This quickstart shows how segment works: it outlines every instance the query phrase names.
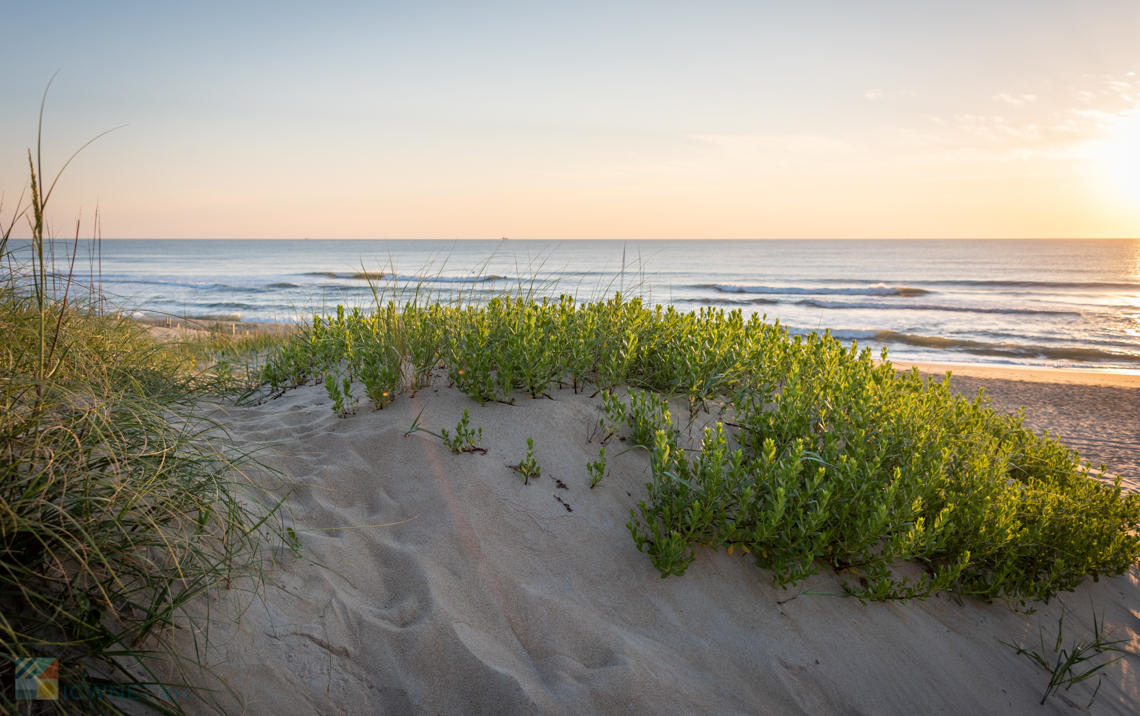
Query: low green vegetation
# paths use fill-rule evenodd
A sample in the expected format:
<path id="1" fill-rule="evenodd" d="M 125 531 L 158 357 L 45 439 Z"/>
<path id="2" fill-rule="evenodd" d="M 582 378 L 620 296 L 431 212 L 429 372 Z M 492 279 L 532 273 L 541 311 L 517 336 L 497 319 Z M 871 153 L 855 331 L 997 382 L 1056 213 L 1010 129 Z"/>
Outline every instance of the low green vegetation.
<path id="1" fill-rule="evenodd" d="M 318 317 L 268 359 L 261 374 L 269 389 L 282 391 L 339 366 L 360 381 L 371 359 L 384 364 L 386 399 L 418 389 L 436 372 L 480 404 L 546 396 L 554 385 L 602 391 L 602 438 L 628 428 L 628 440 L 649 450 L 652 472 L 647 499 L 632 509 L 629 532 L 663 576 L 683 574 L 702 548 L 745 551 L 781 585 L 796 584 L 825 567 L 840 575 L 848 594 L 871 600 L 921 598 L 941 589 L 983 599 L 1038 600 L 1075 587 L 1087 576 L 1121 574 L 1140 558 L 1140 498 L 1095 477 L 1093 468 L 1050 436 L 1037 436 L 1022 426 L 1021 416 L 993 412 L 983 393 L 971 401 L 953 394 L 948 381 L 928 382 L 823 334 L 795 335 L 761 316 L 707 309 L 687 313 L 617 296 L 598 302 L 501 297 L 482 304 L 389 304 L 372 313 L 338 308 L 336 316 Z M 691 426 L 701 413 L 720 416 L 698 446 L 683 448 L 669 408 L 670 400 L 679 400 Z M 624 401 L 615 389 L 631 386 Z"/>

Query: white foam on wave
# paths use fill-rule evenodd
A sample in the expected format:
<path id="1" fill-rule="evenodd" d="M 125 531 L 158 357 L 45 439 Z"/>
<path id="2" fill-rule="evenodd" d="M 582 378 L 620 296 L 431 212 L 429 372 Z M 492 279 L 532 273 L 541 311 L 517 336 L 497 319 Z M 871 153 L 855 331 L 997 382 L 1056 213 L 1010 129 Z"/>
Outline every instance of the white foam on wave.
<path id="1" fill-rule="evenodd" d="M 786 287 L 722 284 L 712 285 L 716 290 L 728 293 L 743 293 L 769 295 L 855 295 L 878 296 L 915 296 L 928 294 L 928 290 L 909 287 L 902 287 L 890 286 L 884 283 L 860 287 Z"/>
<path id="2" fill-rule="evenodd" d="M 847 301 L 834 301 L 815 299 L 808 299 L 797 302 L 797 304 L 819 308 L 842 309 L 883 309 L 892 310 L 901 309 L 927 311 L 935 311 L 1004 314 L 1015 315 L 1081 315 L 1079 311 L 1066 311 L 1024 308 L 1008 308 L 984 307 L 963 305 L 959 306 L 930 304 L 853 302 Z"/>

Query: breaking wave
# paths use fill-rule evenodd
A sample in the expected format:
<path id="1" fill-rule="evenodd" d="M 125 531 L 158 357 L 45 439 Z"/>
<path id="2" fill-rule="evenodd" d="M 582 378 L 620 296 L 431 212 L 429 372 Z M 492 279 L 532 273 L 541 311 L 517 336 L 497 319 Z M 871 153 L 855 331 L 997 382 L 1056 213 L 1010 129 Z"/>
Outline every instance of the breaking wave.
<path id="1" fill-rule="evenodd" d="M 931 292 L 925 289 L 902 286 L 890 286 L 884 283 L 860 287 L 784 287 L 720 284 L 713 284 L 709 287 L 725 293 L 741 293 L 771 295 L 849 295 L 910 297 L 925 295 Z"/>
<path id="2" fill-rule="evenodd" d="M 885 330 L 840 330 L 828 331 L 831 336 L 842 341 L 866 341 L 882 344 L 902 345 L 1005 359 L 1043 359 L 1057 361 L 1088 362 L 1110 362 L 1140 365 L 1140 353 L 1120 353 L 1088 347 L 1028 345 L 1004 342 L 992 343 L 968 339 L 929 336 Z M 810 329 L 788 327 L 789 333 L 803 335 L 823 332 Z"/>
<path id="3" fill-rule="evenodd" d="M 1066 311 L 1039 309 L 1007 308 L 956 306 L 929 304 L 852 302 L 807 299 L 795 302 L 795 304 L 819 308 L 838 309 L 883 309 L 894 310 L 903 309 L 910 310 L 1005 314 L 1030 315 L 1082 315 L 1077 311 Z"/>
<path id="4" fill-rule="evenodd" d="M 453 276 L 429 276 L 405 275 L 380 272 L 308 272 L 302 275 L 344 279 L 369 280 L 378 280 L 417 283 L 482 283 L 503 280 L 507 277 L 492 274 L 486 275 L 451 277 Z"/>
<path id="5" fill-rule="evenodd" d="M 716 298 L 697 298 L 693 299 L 687 299 L 688 302 L 709 305 L 743 305 L 780 304 L 779 300 L 766 298 L 742 299 Z"/>

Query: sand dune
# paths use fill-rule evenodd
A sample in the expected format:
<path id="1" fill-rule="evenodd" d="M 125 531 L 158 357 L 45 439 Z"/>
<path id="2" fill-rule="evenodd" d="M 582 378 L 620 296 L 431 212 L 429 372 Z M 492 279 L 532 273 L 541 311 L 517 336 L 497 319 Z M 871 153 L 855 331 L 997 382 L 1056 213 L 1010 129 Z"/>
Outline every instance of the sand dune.
<path id="1" fill-rule="evenodd" d="M 866 604 L 837 596 L 837 579 L 823 572 L 791 591 L 772 588 L 770 575 L 742 555 L 704 551 L 685 576 L 663 579 L 637 549 L 625 525 L 649 478 L 647 455 L 613 439 L 608 450 L 610 473 L 591 491 L 584 465 L 597 457 L 598 441 L 586 441 L 600 413 L 600 399 L 554 390 L 554 398 L 481 406 L 444 386 L 343 420 L 333 416 L 322 387 L 304 387 L 262 406 L 232 410 L 234 434 L 245 446 L 273 445 L 272 458 L 289 478 L 284 482 L 261 478 L 276 495 L 285 495 L 301 543 L 300 558 L 284 548 L 263 594 L 255 599 L 237 589 L 198 603 L 213 614 L 212 646 L 201 662 L 234 693 L 219 692 L 218 701 L 233 713 L 344 714 L 746 714 L 1081 713 L 1092 695 L 1095 679 L 1038 705 L 1049 676 L 999 641 L 1036 644 L 1039 623 L 1051 639 L 1062 607 L 1076 611 L 1066 621 L 1067 642 L 1092 628 L 1090 604 L 1140 652 L 1140 572 L 1088 584 L 1027 616 L 1006 606 L 942 596 L 923 602 Z M 1131 658 L 1107 668 L 1092 713 L 1135 713 L 1140 703 L 1139 662 Z M 465 407 L 482 431 L 487 454 L 452 454 L 433 436 L 405 433 L 417 415 L 430 430 L 454 427 Z M 528 485 L 508 466 L 524 455 L 527 437 L 533 437 L 543 475 Z"/>

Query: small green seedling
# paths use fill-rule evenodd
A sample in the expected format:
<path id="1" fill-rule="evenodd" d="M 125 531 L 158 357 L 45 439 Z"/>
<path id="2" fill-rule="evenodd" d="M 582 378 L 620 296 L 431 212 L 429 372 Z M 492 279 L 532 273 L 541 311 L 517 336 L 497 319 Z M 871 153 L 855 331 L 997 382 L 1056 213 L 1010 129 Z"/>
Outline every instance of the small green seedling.
<path id="1" fill-rule="evenodd" d="M 464 409 L 462 416 L 456 427 L 456 435 L 451 438 L 446 428 L 441 430 L 441 438 L 453 453 L 470 452 L 479 451 L 485 453 L 485 449 L 481 448 L 482 429 L 470 430 L 469 425 L 469 417 L 468 410 Z"/>
<path id="2" fill-rule="evenodd" d="M 1103 662 L 1078 673 L 1077 668 L 1104 652 L 1125 653 L 1117 644 L 1125 643 L 1123 639 L 1110 639 L 1112 632 L 1104 632 L 1104 616 L 1098 621 L 1094 610 L 1093 619 L 1094 633 L 1090 642 L 1087 635 L 1072 645 L 1071 649 L 1062 649 L 1064 619 L 1067 613 L 1064 607 L 1058 621 L 1057 636 L 1050 656 L 1044 640 L 1043 631 L 1039 624 L 1040 651 L 1027 649 L 1002 641 L 1005 645 L 1015 649 L 1018 655 L 1026 656 L 1050 673 L 1050 679 L 1040 704 L 1044 704 L 1049 696 L 1065 685 L 1067 691 L 1074 684 L 1090 678 L 1097 672 L 1122 658 L 1118 657 Z M 1098 684 L 1087 707 L 1092 705 L 1100 686 L 1099 675 Z"/>
<path id="3" fill-rule="evenodd" d="M 520 473 L 524 476 L 524 484 L 529 484 L 530 479 L 539 477 L 541 472 L 541 468 L 534 457 L 534 442 L 532 437 L 527 439 L 528 448 L 526 458 L 517 465 L 508 466 Z"/>
<path id="4" fill-rule="evenodd" d="M 629 423 L 632 432 L 630 438 L 634 444 L 650 448 L 654 447 L 656 432 L 661 429 L 666 429 L 672 435 L 672 423 L 667 401 L 664 397 L 650 391 L 631 390 L 628 394 L 630 418 Z"/>
<path id="5" fill-rule="evenodd" d="M 359 400 L 352 392 L 349 376 L 338 380 L 339 376 L 325 372 L 324 379 L 327 394 L 333 402 L 333 410 L 340 418 L 346 418 L 350 415 L 355 414 Z"/>
<path id="6" fill-rule="evenodd" d="M 481 446 L 482 431 L 481 427 L 474 430 L 470 429 L 468 409 L 464 409 L 462 416 L 456 428 L 456 433 L 453 438 L 447 429 L 442 429 L 439 434 L 420 426 L 419 421 L 423 411 L 422 408 L 409 430 L 405 433 L 405 437 L 415 432 L 423 432 L 441 439 L 452 452 L 458 454 L 464 452 L 477 452 L 485 454 L 487 450 Z"/>
<path id="7" fill-rule="evenodd" d="M 587 467 L 590 477 L 590 489 L 593 489 L 596 485 L 600 483 L 604 476 L 606 464 L 605 451 L 605 446 L 600 447 L 599 460 L 588 463 Z"/>
<path id="8" fill-rule="evenodd" d="M 301 545 L 296 532 L 291 526 L 285 529 L 290 541 L 289 545 L 296 559 L 301 557 Z"/>
<path id="9" fill-rule="evenodd" d="M 626 406 L 616 394 L 606 390 L 602 395 L 603 401 L 604 417 L 599 420 L 602 436 L 601 444 L 605 444 L 620 430 L 626 422 Z"/>
<path id="10" fill-rule="evenodd" d="M 358 368 L 360 379 L 364 384 L 366 396 L 373 402 L 375 410 L 379 410 L 394 400 L 399 380 L 399 370 L 398 359 L 384 361 L 382 355 L 379 359 L 373 354 L 369 354 Z"/>

